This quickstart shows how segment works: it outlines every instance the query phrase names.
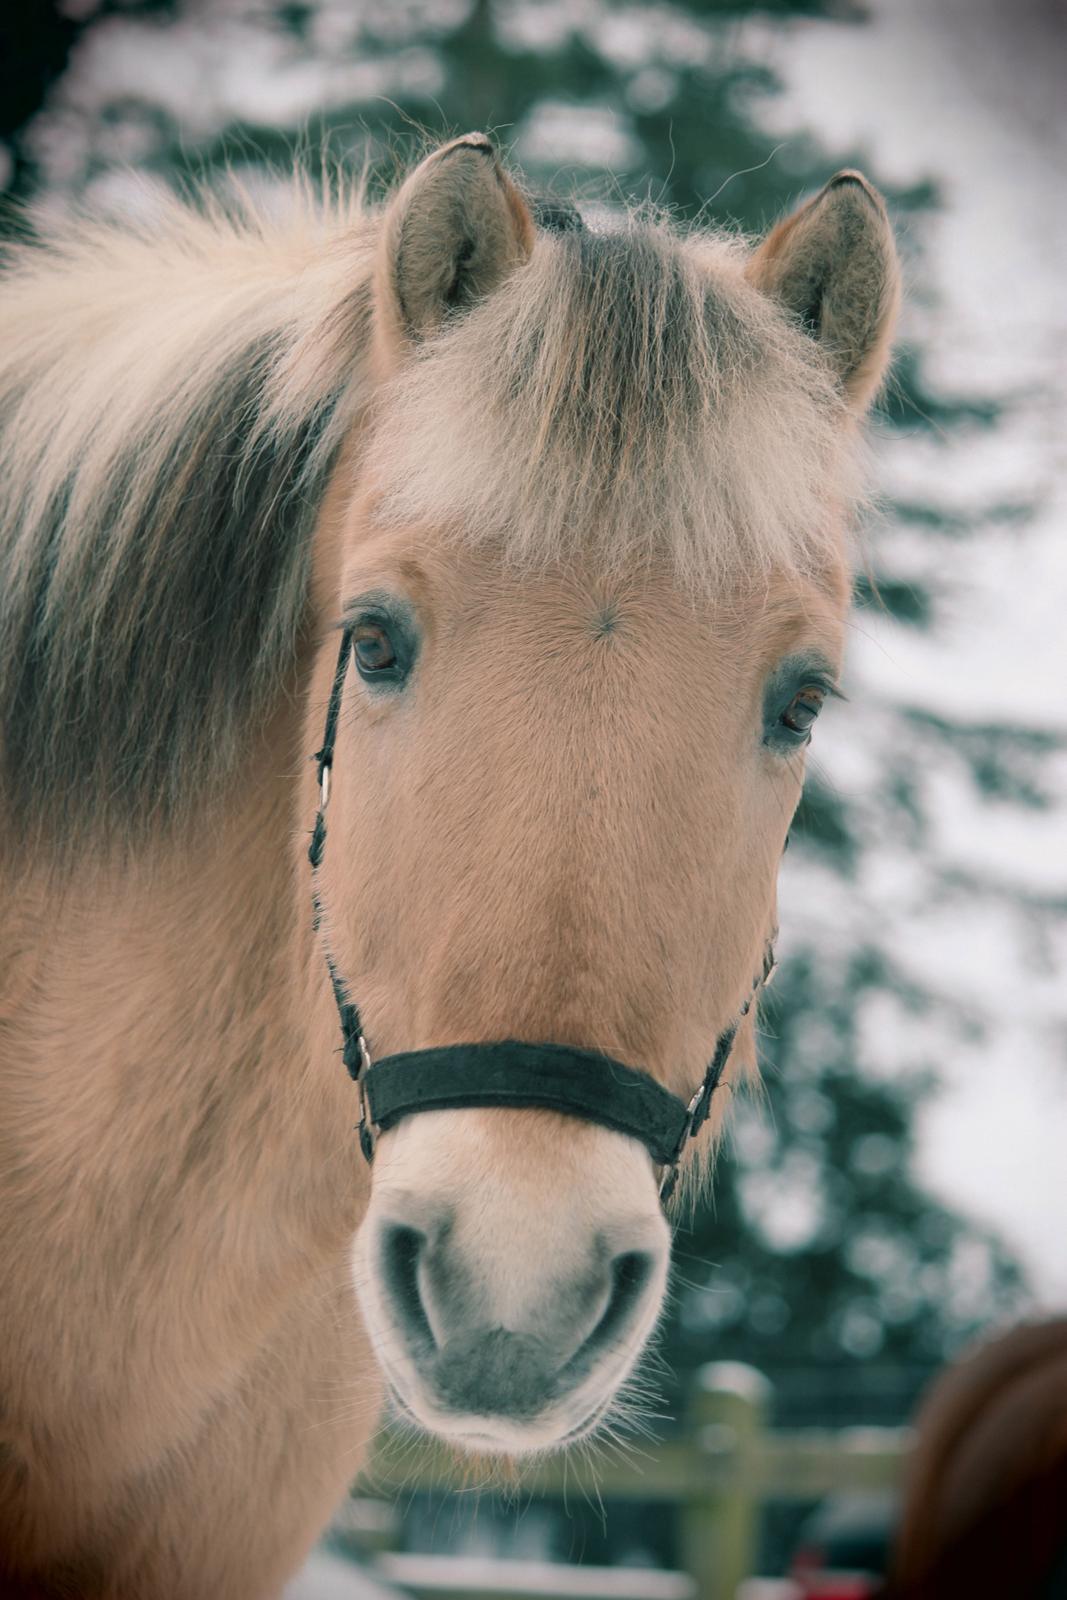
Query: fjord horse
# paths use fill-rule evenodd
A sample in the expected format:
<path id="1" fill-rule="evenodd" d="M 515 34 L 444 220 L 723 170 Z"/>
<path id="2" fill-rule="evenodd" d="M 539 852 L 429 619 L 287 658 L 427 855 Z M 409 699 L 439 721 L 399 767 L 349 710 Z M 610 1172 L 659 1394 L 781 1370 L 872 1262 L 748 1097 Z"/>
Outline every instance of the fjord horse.
<path id="1" fill-rule="evenodd" d="M 352 996 L 373 1055 L 494 1040 L 545 1041 L 630 1063 L 688 1102 L 716 1038 L 730 1037 L 725 1084 L 752 1064 L 752 1014 L 741 1006 L 774 927 L 776 868 L 799 795 L 810 728 L 841 667 L 859 422 L 884 372 L 897 299 L 896 257 L 883 202 L 859 174 L 842 173 L 756 245 L 635 213 L 603 227 L 545 227 L 488 140 L 472 134 L 432 152 L 382 205 L 294 196 L 286 219 L 207 199 L 123 223 L 75 216 L 9 253 L 0 298 L 0 1571 L 45 1593 L 123 1600 L 247 1600 L 274 1594 L 303 1557 L 368 1451 L 386 1381 L 404 1413 L 462 1448 L 514 1456 L 582 1436 L 615 1404 L 658 1317 L 668 1271 L 668 1235 L 653 1161 L 640 1139 L 545 1109 L 442 1109 L 382 1132 L 371 1169 L 355 1146 L 356 1094 L 340 1066 L 337 997 Z M 320 798 L 312 761 L 337 684 L 329 848 L 318 870 L 314 918 L 307 840 Z M 722 1114 L 719 1094 L 685 1179 L 695 1183 Z M 340 636 L 352 647 L 347 678 L 335 677 Z"/>

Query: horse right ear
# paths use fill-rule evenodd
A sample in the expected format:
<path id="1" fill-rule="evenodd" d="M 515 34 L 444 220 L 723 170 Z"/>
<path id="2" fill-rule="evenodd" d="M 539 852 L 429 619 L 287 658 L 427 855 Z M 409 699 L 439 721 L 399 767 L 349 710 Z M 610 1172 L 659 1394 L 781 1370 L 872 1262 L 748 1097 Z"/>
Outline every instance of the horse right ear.
<path id="1" fill-rule="evenodd" d="M 751 256 L 746 274 L 757 286 L 782 303 L 823 349 L 853 410 L 865 411 L 885 375 L 900 298 L 900 274 L 893 235 L 883 199 L 860 173 L 846 169 L 833 177 L 815 197 L 776 225 Z"/>
<path id="2" fill-rule="evenodd" d="M 468 308 L 484 297 L 529 256 L 534 240 L 534 220 L 518 189 L 505 172 L 487 135 L 472 133 L 449 142 L 425 159 L 407 178 L 386 210 L 379 250 L 375 286 L 379 333 L 393 359 L 438 330 L 449 316 Z"/>

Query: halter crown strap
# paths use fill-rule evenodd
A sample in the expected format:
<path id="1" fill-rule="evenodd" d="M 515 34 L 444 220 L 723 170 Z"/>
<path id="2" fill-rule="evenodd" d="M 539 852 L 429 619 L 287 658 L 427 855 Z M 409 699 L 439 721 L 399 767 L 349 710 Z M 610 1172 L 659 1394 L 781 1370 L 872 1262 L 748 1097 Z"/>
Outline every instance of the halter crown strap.
<path id="1" fill-rule="evenodd" d="M 361 1117 L 358 1130 L 362 1153 L 368 1162 L 373 1158 L 374 1140 L 366 1105 L 365 1081 L 370 1059 L 358 1007 L 351 999 L 322 934 L 323 905 L 317 886 L 313 892 L 313 931 L 320 935 L 331 985 L 341 1024 L 343 1062 L 350 1076 L 360 1087 Z M 336 667 L 329 697 L 322 745 L 315 755 L 320 798 L 308 852 L 313 878 L 321 864 L 326 840 L 326 811 L 330 800 L 332 767 L 344 684 L 352 643 L 352 627 L 346 626 L 342 631 Z"/>
<path id="2" fill-rule="evenodd" d="M 321 861 L 326 836 L 325 813 L 330 797 L 330 784 L 341 702 L 348 661 L 352 645 L 352 627 L 346 626 L 342 631 L 337 663 L 329 697 L 322 745 L 315 755 L 320 798 L 309 854 L 310 865 L 316 870 Z M 321 907 L 316 904 L 316 917 L 321 914 Z"/>
<path id="3" fill-rule="evenodd" d="M 341 1025 L 343 1061 L 360 1094 L 359 1142 L 366 1161 L 372 1161 L 377 1136 L 408 1115 L 429 1110 L 483 1107 L 542 1108 L 589 1121 L 640 1140 L 664 1171 L 659 1192 L 664 1203 L 674 1193 L 684 1149 L 707 1122 L 714 1093 L 720 1084 L 742 1019 L 747 1015 L 759 990 L 769 984 L 776 969 L 773 946 L 768 943 L 762 967 L 736 1019 L 720 1032 L 701 1085 L 687 1104 L 645 1072 L 598 1053 L 559 1044 L 510 1040 L 457 1045 L 395 1054 L 372 1064 L 359 1013 L 323 939 L 325 959 Z M 308 852 L 314 880 L 323 858 L 332 769 L 345 678 L 352 645 L 352 628 L 344 627 L 328 703 L 322 747 L 315 753 L 320 799 Z M 313 930 L 322 936 L 323 906 L 317 883 L 313 893 Z"/>

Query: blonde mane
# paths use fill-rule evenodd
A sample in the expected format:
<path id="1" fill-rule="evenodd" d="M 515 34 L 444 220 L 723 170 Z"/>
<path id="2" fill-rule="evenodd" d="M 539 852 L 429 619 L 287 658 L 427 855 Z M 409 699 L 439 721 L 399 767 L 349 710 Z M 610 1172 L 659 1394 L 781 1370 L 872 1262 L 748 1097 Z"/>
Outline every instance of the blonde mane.
<path id="1" fill-rule="evenodd" d="M 70 219 L 10 251 L 0 283 L 0 794 L 12 820 L 39 821 L 44 793 L 49 835 L 102 838 L 175 818 L 199 795 L 210 768 L 224 773 L 270 703 L 293 658 L 306 609 L 311 537 L 335 454 L 366 387 L 360 359 L 368 344 L 370 231 L 360 198 L 319 206 L 296 184 L 284 223 L 248 204 L 170 202 L 141 224 Z"/>

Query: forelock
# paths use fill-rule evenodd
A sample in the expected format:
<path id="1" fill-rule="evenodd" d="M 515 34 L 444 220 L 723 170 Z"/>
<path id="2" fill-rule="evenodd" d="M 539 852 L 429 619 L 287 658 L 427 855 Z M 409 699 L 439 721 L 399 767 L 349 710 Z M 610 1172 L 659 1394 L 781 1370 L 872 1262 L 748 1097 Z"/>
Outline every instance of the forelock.
<path id="1" fill-rule="evenodd" d="M 703 233 L 684 238 L 665 223 L 629 218 L 610 231 L 576 230 L 540 238 L 530 261 L 476 310 L 424 345 L 386 388 L 368 461 L 380 519 L 421 522 L 471 543 L 497 545 L 506 558 L 525 567 L 558 563 L 590 549 L 606 567 L 667 559 L 686 586 L 715 587 L 733 575 L 819 569 L 841 560 L 841 508 L 856 497 L 855 445 L 834 378 L 816 345 L 744 277 L 745 245 L 724 235 Z"/>

